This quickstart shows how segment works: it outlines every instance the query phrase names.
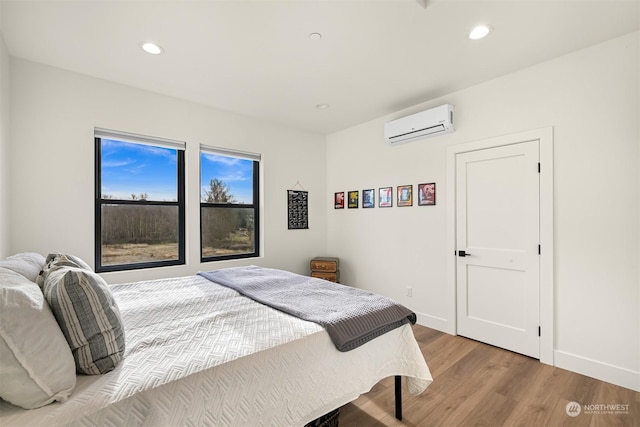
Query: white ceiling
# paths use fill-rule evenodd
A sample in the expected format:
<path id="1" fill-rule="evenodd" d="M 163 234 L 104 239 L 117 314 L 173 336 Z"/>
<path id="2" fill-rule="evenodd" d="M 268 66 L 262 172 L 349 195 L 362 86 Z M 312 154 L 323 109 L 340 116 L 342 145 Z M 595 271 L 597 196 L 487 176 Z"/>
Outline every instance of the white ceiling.
<path id="1" fill-rule="evenodd" d="M 493 0 L 429 0 L 425 10 L 415 0 L 215 1 L 82 0 L 1 1 L 1 31 L 11 56 L 46 64 L 298 128 L 323 133 L 334 132 L 594 44 L 639 30 L 640 0 Z M 478 41 L 468 40 L 468 32 L 477 23 L 488 23 L 496 29 L 488 38 Z M 138 46 L 143 41 L 153 41 L 161 45 L 166 53 L 157 57 L 145 53 Z M 309 33 L 322 33 L 321 41 L 309 40 Z M 329 109 L 318 110 L 316 104 L 329 103 Z"/>

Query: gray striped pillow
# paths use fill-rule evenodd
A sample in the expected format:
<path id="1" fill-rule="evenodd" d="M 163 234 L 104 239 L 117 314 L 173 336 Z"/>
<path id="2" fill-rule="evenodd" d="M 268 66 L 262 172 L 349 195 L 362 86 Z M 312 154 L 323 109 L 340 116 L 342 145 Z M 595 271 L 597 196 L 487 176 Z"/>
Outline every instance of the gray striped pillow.
<path id="1" fill-rule="evenodd" d="M 48 254 L 45 260 L 45 265 L 36 277 L 35 281 L 42 289 L 44 285 L 44 281 L 50 270 L 52 270 L 62 266 L 75 267 L 89 271 L 93 271 L 90 266 L 81 259 L 75 256 L 69 254 L 57 253 L 58 252 Z"/>
<path id="2" fill-rule="evenodd" d="M 66 266 L 49 269 L 44 279 L 43 292 L 70 347 L 75 361 L 77 372 L 91 375 L 102 374 L 113 370 L 122 359 L 125 348 L 124 329 L 118 307 L 107 284 L 98 274 L 81 268 Z"/>

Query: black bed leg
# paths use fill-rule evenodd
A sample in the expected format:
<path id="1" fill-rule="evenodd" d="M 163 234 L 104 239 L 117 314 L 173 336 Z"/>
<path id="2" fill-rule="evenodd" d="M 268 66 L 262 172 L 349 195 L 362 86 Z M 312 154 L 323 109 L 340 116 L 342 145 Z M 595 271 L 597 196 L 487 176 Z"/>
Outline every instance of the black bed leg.
<path id="1" fill-rule="evenodd" d="M 402 421 L 402 387 L 401 376 L 395 376 L 395 416 L 398 420 Z"/>

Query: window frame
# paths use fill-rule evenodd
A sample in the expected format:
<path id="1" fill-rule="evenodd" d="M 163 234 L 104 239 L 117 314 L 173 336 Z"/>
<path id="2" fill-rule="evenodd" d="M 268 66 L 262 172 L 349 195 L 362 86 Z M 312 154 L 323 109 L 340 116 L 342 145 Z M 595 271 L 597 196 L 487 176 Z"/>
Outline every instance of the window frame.
<path id="1" fill-rule="evenodd" d="M 185 183 L 185 148 L 170 147 L 176 149 L 177 159 L 176 171 L 177 175 L 177 201 L 169 201 L 128 200 L 118 199 L 102 199 L 102 139 L 111 139 L 124 142 L 160 147 L 166 147 L 161 140 L 145 137 L 131 138 L 130 134 L 118 133 L 111 131 L 100 132 L 97 128 L 94 137 L 95 161 L 95 199 L 94 204 L 95 222 L 94 227 L 95 233 L 94 238 L 95 272 L 109 272 L 134 270 L 170 266 L 185 264 L 186 244 Z M 155 261 L 140 262 L 124 264 L 102 265 L 102 205 L 168 206 L 178 206 L 178 259 Z"/>
<path id="2" fill-rule="evenodd" d="M 248 204 L 244 203 L 219 203 L 203 202 L 200 195 L 199 217 L 200 263 L 240 259 L 260 257 L 260 211 L 259 207 L 260 193 L 260 181 L 259 177 L 261 156 L 248 153 L 237 152 L 225 149 L 221 149 L 205 146 L 201 146 L 199 154 L 199 188 L 202 181 L 202 154 L 207 153 L 229 157 L 234 157 L 252 161 L 252 172 L 253 184 L 252 203 Z M 203 226 L 203 208 L 242 209 L 252 209 L 254 217 L 254 250 L 251 252 L 203 257 L 203 240 L 202 236 Z"/>

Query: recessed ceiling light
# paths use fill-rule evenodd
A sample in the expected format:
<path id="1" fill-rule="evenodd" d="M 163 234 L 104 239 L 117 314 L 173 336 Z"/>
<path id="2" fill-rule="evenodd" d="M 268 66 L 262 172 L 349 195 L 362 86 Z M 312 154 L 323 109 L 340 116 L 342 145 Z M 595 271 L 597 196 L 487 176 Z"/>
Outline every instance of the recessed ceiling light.
<path id="1" fill-rule="evenodd" d="M 331 105 L 324 103 L 320 103 L 322 104 L 316 104 L 316 106 L 315 107 L 320 110 L 328 109 L 330 106 Z"/>
<path id="2" fill-rule="evenodd" d="M 141 48 L 146 52 L 153 55 L 159 55 L 163 53 L 164 52 L 163 48 L 156 44 L 151 42 L 144 42 L 142 43 L 141 44 Z"/>
<path id="3" fill-rule="evenodd" d="M 490 34 L 492 30 L 492 26 L 482 24 L 475 27 L 472 30 L 469 34 L 469 38 L 473 40 L 478 40 L 483 38 Z"/>
<path id="4" fill-rule="evenodd" d="M 309 39 L 312 40 L 317 41 L 322 39 L 322 34 L 316 32 L 309 34 Z"/>

